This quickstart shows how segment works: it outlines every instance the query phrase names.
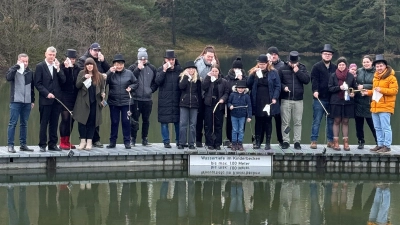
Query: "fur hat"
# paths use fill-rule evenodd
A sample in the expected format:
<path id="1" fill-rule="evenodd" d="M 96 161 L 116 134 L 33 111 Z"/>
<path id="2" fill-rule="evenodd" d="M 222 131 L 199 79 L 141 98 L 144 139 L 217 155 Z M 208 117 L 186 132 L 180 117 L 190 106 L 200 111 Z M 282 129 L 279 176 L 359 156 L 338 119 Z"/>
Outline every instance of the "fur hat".
<path id="1" fill-rule="evenodd" d="M 232 68 L 236 68 L 243 69 L 243 65 L 242 62 L 241 57 L 238 57 L 233 61 Z"/>

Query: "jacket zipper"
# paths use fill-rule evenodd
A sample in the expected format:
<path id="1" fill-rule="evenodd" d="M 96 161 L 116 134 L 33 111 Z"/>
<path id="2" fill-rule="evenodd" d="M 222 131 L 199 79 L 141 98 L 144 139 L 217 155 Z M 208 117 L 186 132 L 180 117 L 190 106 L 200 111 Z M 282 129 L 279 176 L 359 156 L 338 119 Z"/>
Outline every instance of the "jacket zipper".
<path id="1" fill-rule="evenodd" d="M 190 87 L 189 92 L 190 90 L 189 95 L 189 108 L 191 108 L 191 93 L 192 85 L 190 81 L 189 82 Z"/>

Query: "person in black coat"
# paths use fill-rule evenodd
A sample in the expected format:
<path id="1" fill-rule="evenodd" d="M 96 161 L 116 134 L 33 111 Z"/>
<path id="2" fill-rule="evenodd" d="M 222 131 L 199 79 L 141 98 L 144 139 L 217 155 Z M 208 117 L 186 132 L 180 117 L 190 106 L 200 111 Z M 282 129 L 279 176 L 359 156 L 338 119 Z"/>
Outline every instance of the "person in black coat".
<path id="1" fill-rule="evenodd" d="M 251 90 L 250 94 L 252 102 L 252 112 L 255 117 L 255 139 L 254 149 L 259 149 L 261 145 L 261 136 L 266 135 L 265 150 L 269 150 L 271 149 L 270 145 L 272 129 L 272 117 L 280 113 L 279 98 L 280 94 L 281 84 L 278 73 L 269 61 L 266 55 L 260 55 L 257 60 L 258 62 L 256 67 L 252 68 L 249 72 L 249 76 L 247 80 L 247 85 Z M 269 112 L 263 110 L 268 106 L 270 107 Z"/>
<path id="2" fill-rule="evenodd" d="M 237 82 L 241 80 L 246 82 L 247 76 L 245 70 L 243 70 L 243 64 L 241 58 L 242 57 L 238 57 L 233 61 L 232 65 L 231 69 L 230 69 L 225 77 L 226 80 L 228 81 L 230 93 L 232 93 L 232 87 L 237 84 Z M 232 144 L 232 129 L 231 114 L 231 110 L 226 110 L 226 136 L 229 141 L 229 143 L 227 143 L 228 148 L 231 148 Z"/>
<path id="3" fill-rule="evenodd" d="M 107 85 L 109 86 L 108 103 L 110 110 L 111 127 L 110 138 L 110 144 L 105 147 L 110 148 L 115 148 L 118 136 L 118 132 L 119 122 L 121 120 L 123 134 L 123 138 L 124 144 L 126 149 L 131 149 L 130 138 L 130 114 L 127 113 L 130 111 L 131 94 L 138 88 L 138 83 L 136 78 L 130 70 L 125 69 L 124 65 L 125 61 L 121 54 L 116 54 L 113 60 L 113 65 L 107 73 Z"/>
<path id="4" fill-rule="evenodd" d="M 349 92 L 349 88 L 357 89 L 356 81 L 354 77 L 348 70 L 348 65 L 347 61 L 345 57 L 340 57 L 337 61 L 337 67 L 336 72 L 331 74 L 328 85 L 329 91 L 331 93 L 330 102 L 330 116 L 334 119 L 333 130 L 333 149 L 339 151 L 340 151 L 339 142 L 338 144 L 340 124 L 342 128 L 343 142 L 345 151 L 349 151 L 350 149 L 348 141 L 348 129 L 349 118 L 354 118 L 355 111 L 353 98 L 354 96 L 354 92 Z"/>
<path id="5" fill-rule="evenodd" d="M 65 75 L 66 79 L 65 83 L 61 85 L 62 95 L 62 101 L 68 109 L 63 107 L 61 113 L 61 119 L 59 127 L 60 137 L 60 148 L 66 150 L 77 148 L 70 143 L 70 135 L 72 131 L 73 127 L 74 120 L 70 112 L 74 107 L 77 96 L 78 90 L 75 85 L 80 69 L 75 62 L 77 57 L 75 49 L 68 49 L 66 53 L 66 59 L 62 65 L 61 63 L 61 69 Z"/>
<path id="6" fill-rule="evenodd" d="M 186 62 L 184 71 L 180 75 L 179 87 L 181 90 L 181 97 L 179 102 L 180 110 L 180 121 L 179 142 L 178 149 L 183 149 L 187 142 L 190 149 L 195 149 L 194 144 L 196 137 L 196 126 L 198 110 L 200 105 L 201 97 L 201 83 L 200 78 L 197 72 L 196 67 L 193 61 Z M 189 135 L 187 135 L 188 131 L 189 126 Z"/>
<path id="7" fill-rule="evenodd" d="M 295 149 L 300 150 L 301 148 L 300 142 L 301 142 L 302 121 L 303 111 L 303 104 L 304 86 L 310 82 L 310 77 L 305 66 L 299 62 L 299 53 L 296 51 L 291 51 L 289 57 L 289 61 L 284 64 L 278 71 L 280 77 L 281 83 L 281 109 L 282 127 L 281 127 L 284 132 L 282 132 L 283 140 L 282 149 L 287 149 L 290 145 L 290 137 L 288 129 L 290 125 L 291 118 L 293 117 L 294 128 L 293 126 L 294 135 L 293 140 Z"/>
<path id="8" fill-rule="evenodd" d="M 39 93 L 39 104 L 40 120 L 39 143 L 40 151 L 45 153 L 48 144 L 48 150 L 53 151 L 62 151 L 57 146 L 58 137 L 57 134 L 58 122 L 61 109 L 61 105 L 54 98 L 60 99 L 62 95 L 60 85 L 64 83 L 66 79 L 64 73 L 60 68 L 60 64 L 56 57 L 57 50 L 52 46 L 47 48 L 45 55 L 45 60 L 36 65 L 35 76 L 34 75 L 35 86 Z M 47 144 L 47 129 L 48 127 L 49 140 Z"/>
<path id="9" fill-rule="evenodd" d="M 170 138 L 168 126 L 169 123 L 173 123 L 175 128 L 175 132 L 176 144 L 178 147 L 179 135 L 179 103 L 180 97 L 179 80 L 179 76 L 182 70 L 182 69 L 175 55 L 174 50 L 166 50 L 164 58 L 164 63 L 157 71 L 155 81 L 159 88 L 158 101 L 158 120 L 161 124 L 161 133 L 165 149 L 166 148 L 171 148 L 170 142 Z"/>
<path id="10" fill-rule="evenodd" d="M 222 133 L 223 121 L 225 105 L 228 99 L 229 95 L 229 85 L 227 81 L 221 76 L 219 66 L 218 64 L 215 64 L 207 75 L 202 83 L 202 89 L 205 93 L 204 94 L 204 99 L 205 109 L 204 113 L 205 117 L 205 129 L 206 145 L 209 150 L 221 150 L 222 138 Z"/>

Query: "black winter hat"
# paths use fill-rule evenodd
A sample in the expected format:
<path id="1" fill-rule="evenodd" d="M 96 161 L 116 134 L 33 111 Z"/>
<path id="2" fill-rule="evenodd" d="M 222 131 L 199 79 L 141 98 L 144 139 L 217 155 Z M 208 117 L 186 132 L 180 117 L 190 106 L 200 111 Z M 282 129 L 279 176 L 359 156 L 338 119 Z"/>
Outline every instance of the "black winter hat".
<path id="1" fill-rule="evenodd" d="M 233 61 L 232 68 L 236 68 L 243 69 L 243 65 L 242 62 L 241 57 L 238 57 Z"/>
<path id="2" fill-rule="evenodd" d="M 277 47 L 273 46 L 272 46 L 268 48 L 267 53 L 273 54 L 274 53 L 278 55 L 279 55 L 279 52 Z"/>
<path id="3" fill-rule="evenodd" d="M 346 58 L 344 57 L 339 57 L 337 60 L 337 65 L 340 63 L 344 62 L 346 65 L 347 68 L 348 64 L 348 63 Z"/>

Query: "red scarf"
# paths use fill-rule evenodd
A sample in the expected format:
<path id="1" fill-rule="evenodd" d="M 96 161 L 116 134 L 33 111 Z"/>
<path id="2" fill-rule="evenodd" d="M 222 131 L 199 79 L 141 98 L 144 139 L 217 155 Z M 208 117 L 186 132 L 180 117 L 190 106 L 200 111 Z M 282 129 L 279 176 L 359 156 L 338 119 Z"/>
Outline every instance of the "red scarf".
<path id="1" fill-rule="evenodd" d="M 336 76 L 338 79 L 338 83 L 339 87 L 343 84 L 347 77 L 348 71 L 347 67 L 345 70 L 341 71 L 338 69 L 336 69 L 336 73 L 335 71 Z M 344 99 L 344 93 L 345 95 L 344 91 L 342 91 L 338 92 L 338 94 L 340 99 Z"/>

